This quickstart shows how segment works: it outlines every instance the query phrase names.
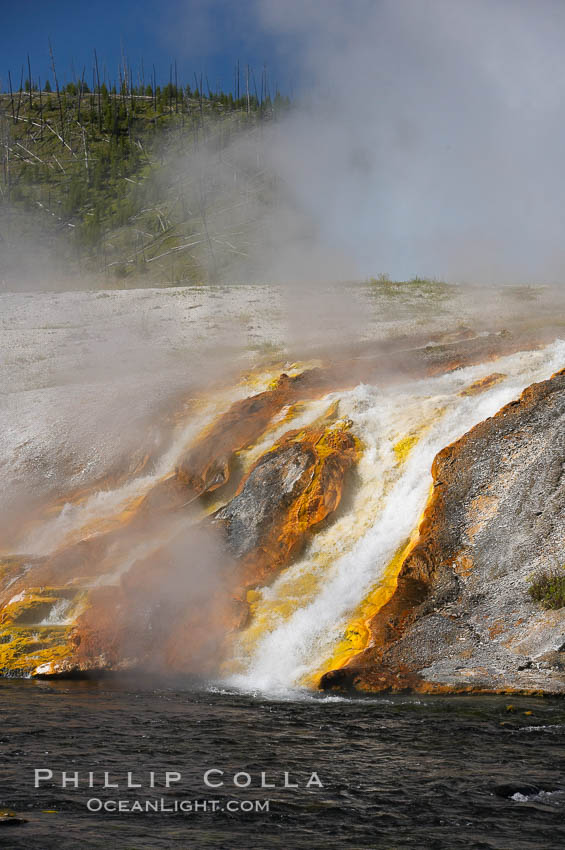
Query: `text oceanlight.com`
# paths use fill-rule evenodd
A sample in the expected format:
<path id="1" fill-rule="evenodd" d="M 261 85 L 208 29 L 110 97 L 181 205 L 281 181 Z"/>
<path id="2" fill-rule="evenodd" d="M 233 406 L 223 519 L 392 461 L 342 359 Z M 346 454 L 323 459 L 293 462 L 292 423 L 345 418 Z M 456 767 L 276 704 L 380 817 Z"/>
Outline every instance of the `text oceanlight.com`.
<path id="1" fill-rule="evenodd" d="M 144 800 L 110 799 L 90 798 L 85 805 L 90 812 L 149 813 L 182 813 L 187 814 L 196 813 L 235 812 L 253 813 L 269 812 L 271 800 L 242 800 L 230 799 L 225 801 L 215 800 L 191 800 L 187 799 L 175 800 L 167 800 L 163 798 L 150 800 Z"/>

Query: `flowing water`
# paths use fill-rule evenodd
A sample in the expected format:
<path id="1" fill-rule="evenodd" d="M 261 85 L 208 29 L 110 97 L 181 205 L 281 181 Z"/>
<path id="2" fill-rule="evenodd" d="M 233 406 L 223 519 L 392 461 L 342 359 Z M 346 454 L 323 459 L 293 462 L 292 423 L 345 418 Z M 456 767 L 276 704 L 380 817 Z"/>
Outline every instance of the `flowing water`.
<path id="1" fill-rule="evenodd" d="M 350 622 L 361 622 L 387 590 L 390 563 L 413 539 L 430 491 L 432 461 L 437 452 L 515 398 L 531 383 L 548 377 L 565 363 L 565 343 L 559 341 L 542 350 L 526 351 L 435 377 L 396 385 L 360 386 L 282 410 L 259 441 L 240 455 L 245 470 L 289 428 L 306 427 L 337 406 L 338 421 L 348 420 L 363 449 L 352 486 L 335 517 L 273 584 L 253 593 L 252 620 L 236 641 L 219 681 L 212 683 L 103 679 L 97 682 L 0 680 L 1 806 L 14 810 L 20 821 L 0 826 L 1 848 L 80 848 L 258 848 L 301 848 L 534 850 L 555 850 L 565 845 L 565 786 L 562 779 L 565 708 L 561 700 L 493 697 L 409 697 L 354 699 L 320 695 L 308 688 L 315 674 L 343 661 L 342 644 Z M 201 400 L 171 437 L 170 445 L 150 470 L 68 503 L 25 532 L 20 551 L 41 556 L 109 527 L 172 471 L 197 433 L 235 400 L 267 387 L 274 375 L 264 374 L 249 384 Z M 175 535 L 184 518 L 179 515 L 164 524 L 159 539 L 144 539 L 99 566 L 96 584 L 115 583 L 140 559 Z M 70 601 L 61 598 L 37 626 L 65 627 L 77 615 Z M 210 768 L 223 771 L 224 786 L 210 788 L 203 776 Z M 34 769 L 53 770 L 53 777 L 34 788 Z M 248 787 L 233 785 L 237 773 L 250 776 Z M 183 774 L 167 789 L 165 771 Z M 126 787 L 128 771 L 141 788 Z M 117 786 L 104 788 L 104 771 Z M 62 788 L 61 770 L 72 777 Z M 306 785 L 313 773 L 320 782 Z"/>
<path id="2" fill-rule="evenodd" d="M 394 588 L 395 576 L 387 569 L 414 537 L 430 491 L 432 462 L 436 454 L 479 422 L 492 415 L 533 382 L 547 378 L 565 363 L 565 343 L 559 340 L 545 348 L 515 353 L 492 361 L 421 380 L 378 386 L 362 385 L 282 409 L 256 444 L 239 454 L 242 468 L 247 469 L 290 428 L 305 428 L 331 410 L 341 423 L 347 419 L 362 449 L 354 481 L 337 515 L 314 538 L 302 557 L 285 569 L 273 584 L 252 592 L 250 625 L 237 637 L 222 671 L 228 684 L 249 691 L 283 695 L 297 686 L 312 684 L 320 673 L 339 665 L 364 645 L 347 645 L 348 623 L 358 634 L 375 609 Z M 179 422 L 163 455 L 155 461 L 153 469 L 65 504 L 26 532 L 19 551 L 40 556 L 119 524 L 153 486 L 173 473 L 176 464 L 199 432 L 237 399 L 266 388 L 277 374 L 267 372 L 253 376 L 252 389 L 247 383 L 203 397 L 191 409 L 186 421 Z M 118 540 L 96 564 L 97 576 L 86 581 L 85 587 L 118 584 L 123 575 L 176 536 L 186 523 L 202 519 L 202 509 L 187 516 L 177 513 L 163 520 L 140 541 Z M 62 599 L 37 626 L 64 626 L 72 622 L 78 610 Z M 305 367 L 298 364 L 287 370 L 291 375 Z M 216 500 L 207 505 L 207 512 L 221 504 Z"/>
<path id="3" fill-rule="evenodd" d="M 5 680 L 0 683 L 1 743 L 2 753 L 0 803 L 28 822 L 0 827 L 0 846 L 15 850 L 75 850 L 80 847 L 119 850 L 157 850 L 161 848 L 240 850 L 313 850 L 351 848 L 362 850 L 559 850 L 565 843 L 565 785 L 562 772 L 565 707 L 562 701 L 527 698 L 475 697 L 345 699 L 332 697 L 269 700 L 222 689 L 133 682 L 48 682 Z M 53 778 L 34 788 L 34 769 L 53 770 Z M 225 772 L 211 777 L 225 785 L 209 789 L 202 778 L 210 768 Z M 124 800 L 131 811 L 89 810 L 94 809 Z M 233 777 L 239 773 L 250 775 L 249 787 L 234 787 Z M 164 788 L 164 771 L 181 773 L 181 779 Z M 187 812 L 180 810 L 181 801 L 200 802 L 200 810 Z M 61 770 L 70 774 L 70 784 L 61 789 Z M 103 788 L 105 771 L 118 788 Z M 283 788 L 285 771 L 298 788 Z M 305 787 L 314 771 L 322 785 Z M 127 789 L 127 772 L 141 788 Z M 269 804 L 269 810 L 255 810 L 256 802 Z M 261 788 L 261 772 L 266 783 L 277 787 Z M 88 788 L 89 772 L 93 772 L 93 788 Z M 79 788 L 71 783 L 76 770 Z M 248 783 L 244 774 L 237 782 Z"/>
<path id="4" fill-rule="evenodd" d="M 343 635 L 352 613 L 379 584 L 391 559 L 416 529 L 430 490 L 432 460 L 440 450 L 519 395 L 529 384 L 548 377 L 565 362 L 565 343 L 558 342 L 540 351 L 522 352 L 487 363 L 398 387 L 379 388 L 362 385 L 347 393 L 328 396 L 327 403 L 339 398 L 339 415 L 349 419 L 365 450 L 359 465 L 356 492 L 339 519 L 317 535 L 304 556 L 281 574 L 274 584 L 262 590 L 254 604 L 252 624 L 241 637 L 235 649 L 230 680 L 236 686 L 264 692 L 283 693 L 322 668 Z M 495 372 L 496 383 L 478 395 L 467 393 L 470 387 Z"/>

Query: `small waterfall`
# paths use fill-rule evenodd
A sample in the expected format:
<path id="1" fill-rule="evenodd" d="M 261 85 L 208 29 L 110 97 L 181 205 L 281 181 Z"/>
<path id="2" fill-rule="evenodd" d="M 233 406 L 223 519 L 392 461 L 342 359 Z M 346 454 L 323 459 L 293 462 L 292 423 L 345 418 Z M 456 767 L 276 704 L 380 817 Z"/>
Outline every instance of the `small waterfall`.
<path id="1" fill-rule="evenodd" d="M 392 557 L 415 529 L 426 503 L 431 483 L 431 464 L 439 451 L 518 396 L 530 384 L 547 378 L 565 362 L 565 343 L 560 340 L 545 349 L 519 353 L 398 388 L 382 388 L 361 385 L 349 392 L 329 396 L 326 400 L 340 398 L 340 415 L 349 417 L 365 448 L 358 470 L 359 484 L 346 512 L 316 536 L 303 557 L 284 571 L 272 585 L 259 592 L 253 606 L 253 620 L 237 642 L 230 667 L 229 684 L 247 690 L 280 693 L 300 686 L 304 679 L 320 668 L 342 636 L 350 615 L 379 581 Z M 464 394 L 465 388 L 495 372 L 502 373 L 497 383 L 477 395 Z"/>
<path id="2" fill-rule="evenodd" d="M 53 605 L 47 617 L 46 617 L 37 625 L 46 626 L 64 626 L 70 624 L 73 619 L 68 616 L 72 607 L 72 600 L 68 599 L 62 598 Z"/>

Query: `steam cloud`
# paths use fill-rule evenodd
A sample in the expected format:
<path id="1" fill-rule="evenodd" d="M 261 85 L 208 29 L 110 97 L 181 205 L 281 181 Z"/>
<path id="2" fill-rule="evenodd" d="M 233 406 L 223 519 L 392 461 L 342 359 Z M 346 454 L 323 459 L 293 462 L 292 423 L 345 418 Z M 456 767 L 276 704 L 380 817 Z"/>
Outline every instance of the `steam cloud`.
<path id="1" fill-rule="evenodd" d="M 316 266 L 318 276 L 362 276 L 384 272 L 399 280 L 418 274 L 479 283 L 561 282 L 565 257 L 561 225 L 565 199 L 562 155 L 565 127 L 565 55 L 562 48 L 565 31 L 565 6 L 553 0 L 533 4 L 522 0 L 358 0 L 353 4 L 343 1 L 258 0 L 257 8 L 265 30 L 276 35 L 283 51 L 294 50 L 308 103 L 275 128 L 266 155 L 315 239 L 285 242 L 289 230 L 274 235 L 279 266 L 282 277 Z"/>

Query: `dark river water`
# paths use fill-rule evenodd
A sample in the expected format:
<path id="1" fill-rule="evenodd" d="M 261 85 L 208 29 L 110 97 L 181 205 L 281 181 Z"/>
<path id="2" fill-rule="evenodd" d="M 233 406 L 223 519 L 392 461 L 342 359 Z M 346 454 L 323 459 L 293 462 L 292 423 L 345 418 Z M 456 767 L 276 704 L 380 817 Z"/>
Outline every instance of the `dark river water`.
<path id="1" fill-rule="evenodd" d="M 1 680 L 0 689 L 2 767 L 0 805 L 17 813 L 9 825 L 0 825 L 1 848 L 105 848 L 109 850 L 134 850 L 138 848 L 286 848 L 382 848 L 531 850 L 565 848 L 565 702 L 549 699 L 494 697 L 434 698 L 402 697 L 350 700 L 339 698 L 274 700 L 194 687 L 137 682 L 52 682 Z"/>

